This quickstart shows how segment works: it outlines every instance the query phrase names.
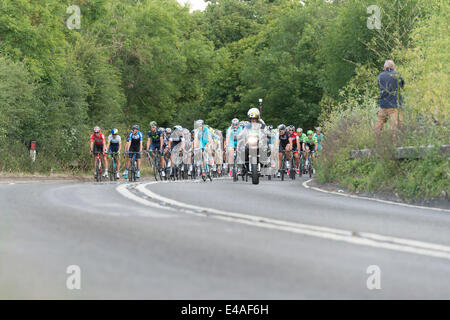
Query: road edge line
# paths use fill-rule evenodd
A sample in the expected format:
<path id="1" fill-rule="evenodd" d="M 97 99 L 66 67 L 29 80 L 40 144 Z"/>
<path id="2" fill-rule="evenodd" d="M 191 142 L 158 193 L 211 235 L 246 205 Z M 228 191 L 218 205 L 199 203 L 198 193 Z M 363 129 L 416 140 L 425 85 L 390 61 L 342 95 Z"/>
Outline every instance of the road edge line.
<path id="1" fill-rule="evenodd" d="M 367 200 L 383 203 L 413 208 L 425 209 L 442 212 L 449 212 L 450 214 L 450 210 L 441 208 L 431 207 L 420 206 L 414 205 L 398 202 L 380 199 L 361 196 L 354 195 L 332 191 L 328 191 L 317 187 L 310 186 L 307 184 L 313 180 L 314 179 L 310 179 L 302 183 L 303 187 L 307 188 L 305 189 L 310 189 L 321 192 L 331 194 L 348 197 L 351 198 Z"/>

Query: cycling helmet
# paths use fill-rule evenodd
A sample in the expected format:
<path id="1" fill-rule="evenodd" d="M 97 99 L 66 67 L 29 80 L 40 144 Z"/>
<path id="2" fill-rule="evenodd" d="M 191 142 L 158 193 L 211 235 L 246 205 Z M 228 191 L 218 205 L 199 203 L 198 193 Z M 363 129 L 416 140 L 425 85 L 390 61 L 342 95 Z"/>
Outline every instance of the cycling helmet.
<path id="1" fill-rule="evenodd" d="M 100 127 L 97 126 L 93 128 L 94 133 L 99 133 L 100 131 Z"/>
<path id="2" fill-rule="evenodd" d="M 321 127 L 316 127 L 315 130 L 321 132 Z"/>
<path id="3" fill-rule="evenodd" d="M 245 127 L 245 122 L 244 121 L 240 121 L 239 124 L 239 126 L 243 127 L 244 125 Z"/>
<path id="4" fill-rule="evenodd" d="M 251 122 L 248 121 L 244 121 L 244 125 L 246 126 Z"/>
<path id="5" fill-rule="evenodd" d="M 132 130 L 139 130 L 139 126 L 137 125 L 133 125 L 132 128 Z"/>
<path id="6" fill-rule="evenodd" d="M 284 124 L 280 124 L 278 127 L 278 130 L 282 131 L 280 130 L 286 130 L 286 126 Z"/>
<path id="7" fill-rule="evenodd" d="M 239 124 L 239 120 L 236 118 L 232 119 L 232 123 L 231 121 L 232 125 L 238 125 Z"/>
<path id="8" fill-rule="evenodd" d="M 299 127 L 298 129 L 297 127 L 297 132 L 300 133 L 304 132 L 303 131 L 303 129 Z"/>
<path id="9" fill-rule="evenodd" d="M 204 123 L 204 121 L 200 119 L 195 122 L 196 127 L 202 126 Z"/>
<path id="10" fill-rule="evenodd" d="M 114 135 L 118 134 L 118 129 L 115 128 L 111 130 L 111 134 Z"/>
<path id="11" fill-rule="evenodd" d="M 163 128 L 159 128 L 158 132 L 161 134 L 166 130 Z"/>
<path id="12" fill-rule="evenodd" d="M 165 132 L 169 134 L 172 133 L 172 132 L 171 128 L 167 128 L 166 127 Z"/>
<path id="13" fill-rule="evenodd" d="M 193 129 L 192 131 L 191 129 L 191 134 L 195 134 L 195 129 Z"/>
<path id="14" fill-rule="evenodd" d="M 151 121 L 150 123 L 150 127 L 156 127 L 157 126 L 157 122 L 155 121 Z"/>
<path id="15" fill-rule="evenodd" d="M 267 127 L 269 131 L 270 129 L 270 132 L 273 128 L 273 126 L 272 125 L 268 125 Z"/>
<path id="16" fill-rule="evenodd" d="M 308 130 L 307 133 L 307 135 L 313 135 L 313 131 L 312 130 Z"/>
<path id="17" fill-rule="evenodd" d="M 173 131 L 177 131 L 177 130 L 181 131 L 182 129 L 183 128 L 179 125 L 175 125 L 173 128 Z"/>
<path id="18" fill-rule="evenodd" d="M 260 118 L 260 111 L 256 108 L 251 108 L 248 112 L 247 114 L 250 120 L 251 119 L 255 119 L 259 120 Z"/>
<path id="19" fill-rule="evenodd" d="M 287 128 L 290 130 L 295 130 L 295 127 L 292 125 L 291 125 Z"/>

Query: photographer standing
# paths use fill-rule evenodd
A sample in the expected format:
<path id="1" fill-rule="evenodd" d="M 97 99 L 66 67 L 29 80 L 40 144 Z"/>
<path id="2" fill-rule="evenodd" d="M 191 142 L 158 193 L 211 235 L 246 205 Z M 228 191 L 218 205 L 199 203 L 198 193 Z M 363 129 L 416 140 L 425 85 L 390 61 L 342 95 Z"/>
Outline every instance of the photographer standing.
<path id="1" fill-rule="evenodd" d="M 377 114 L 377 122 L 375 127 L 376 143 L 378 144 L 379 135 L 385 122 L 390 118 L 391 125 L 391 129 L 393 133 L 395 143 L 397 139 L 398 129 L 401 121 L 401 117 L 399 107 L 401 107 L 402 101 L 402 97 L 399 90 L 404 87 L 404 81 L 401 77 L 395 70 L 395 63 L 391 60 L 386 60 L 383 72 L 378 75 L 378 85 L 380 89 L 380 102 Z"/>

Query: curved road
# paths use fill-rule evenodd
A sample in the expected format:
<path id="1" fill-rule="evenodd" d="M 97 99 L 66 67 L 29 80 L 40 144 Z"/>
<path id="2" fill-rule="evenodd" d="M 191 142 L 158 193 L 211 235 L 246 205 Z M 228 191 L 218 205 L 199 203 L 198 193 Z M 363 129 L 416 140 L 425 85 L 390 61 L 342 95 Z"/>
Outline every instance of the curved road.
<path id="1" fill-rule="evenodd" d="M 86 298 L 189 299 L 390 299 L 394 298 L 421 299 L 450 299 L 450 212 L 408 207 L 360 199 L 349 198 L 305 188 L 305 180 L 287 181 L 263 181 L 257 186 L 242 182 L 234 183 L 228 179 L 209 182 L 154 183 L 149 180 L 137 184 L 117 183 L 73 183 L 61 182 L 0 184 L 0 298 L 48 298 L 77 299 Z M 81 290 L 66 289 L 67 269 L 71 265 L 78 265 L 81 271 Z M 381 289 L 368 290 L 367 281 L 376 275 L 367 272 L 369 266 L 378 266 Z"/>

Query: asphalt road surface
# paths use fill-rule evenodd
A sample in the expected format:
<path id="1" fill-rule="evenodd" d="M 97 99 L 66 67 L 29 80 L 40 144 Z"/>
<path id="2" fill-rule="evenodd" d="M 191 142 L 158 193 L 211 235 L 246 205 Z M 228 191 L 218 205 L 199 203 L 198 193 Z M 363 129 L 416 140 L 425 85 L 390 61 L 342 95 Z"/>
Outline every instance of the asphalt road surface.
<path id="1" fill-rule="evenodd" d="M 63 299 L 342 299 L 450 299 L 450 212 L 408 207 L 360 199 L 349 198 L 305 188 L 302 178 L 292 181 L 261 181 L 260 185 L 223 179 L 210 182 L 152 183 L 150 179 L 137 184 L 117 183 L 74 183 L 60 182 L 0 184 L 0 298 Z M 72 265 L 79 266 L 81 289 L 69 290 L 65 284 L 69 276 L 66 269 Z"/>

